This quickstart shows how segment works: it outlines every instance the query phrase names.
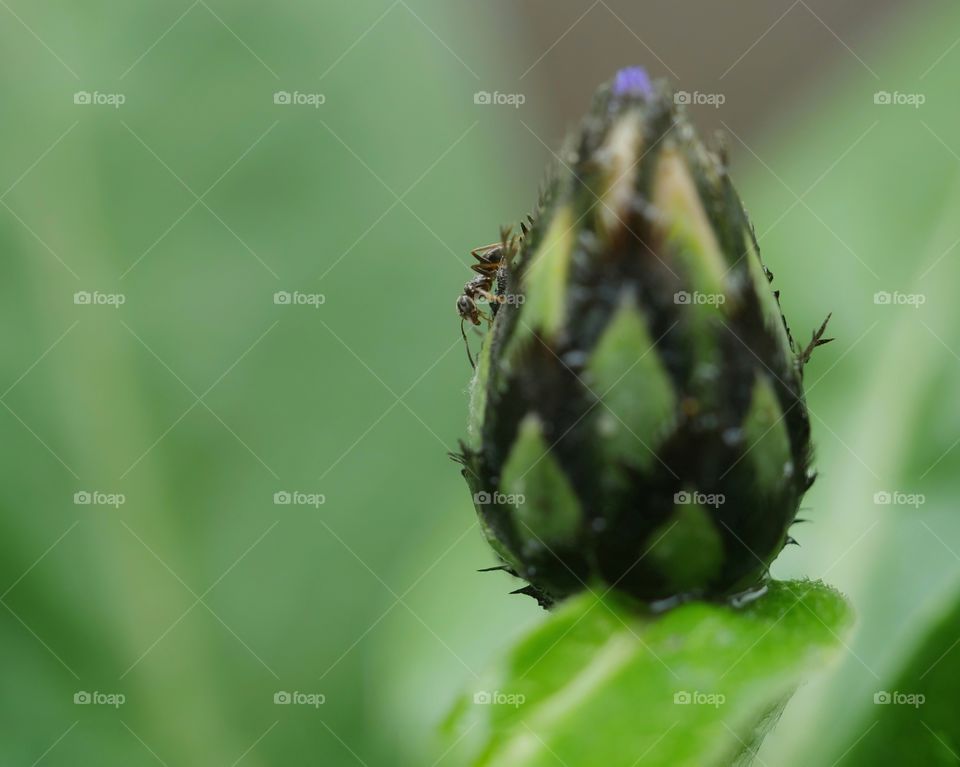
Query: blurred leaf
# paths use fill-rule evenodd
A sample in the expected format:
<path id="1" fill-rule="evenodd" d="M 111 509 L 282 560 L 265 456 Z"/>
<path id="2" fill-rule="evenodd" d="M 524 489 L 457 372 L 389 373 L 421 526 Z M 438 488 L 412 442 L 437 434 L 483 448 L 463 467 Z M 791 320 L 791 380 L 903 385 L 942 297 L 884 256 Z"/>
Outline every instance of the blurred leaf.
<path id="1" fill-rule="evenodd" d="M 863 734 L 877 715 L 873 694 L 895 687 L 909 657 L 951 603 L 960 585 L 956 555 L 960 526 L 954 502 L 960 489 L 956 470 L 958 419 L 955 392 L 960 383 L 960 306 L 954 296 L 960 273 L 956 245 L 960 238 L 959 144 L 952 129 L 960 115 L 955 93 L 958 52 L 951 47 L 960 18 L 960 6 L 900 14 L 871 45 L 857 45 L 857 54 L 877 71 L 879 80 L 857 65 L 852 75 L 823 82 L 784 117 L 774 146 L 754 148 L 768 168 L 744 149 L 733 165 L 757 163 L 757 175 L 742 186 L 761 235 L 765 257 L 784 289 L 785 308 L 798 337 L 828 310 L 835 310 L 830 332 L 839 340 L 814 357 L 806 379 L 821 478 L 804 501 L 811 524 L 794 531 L 804 547 L 785 552 L 773 569 L 780 578 L 802 573 L 834 582 L 857 609 L 858 625 L 836 670 L 800 691 L 785 710 L 782 724 L 759 752 L 764 762 L 780 765 L 832 764 Z M 874 103 L 874 93 L 885 90 L 925 94 L 924 108 L 887 108 Z M 876 493 L 923 493 L 926 502 L 918 507 L 876 504 Z M 920 307 L 877 304 L 873 295 L 881 291 L 924 296 Z M 805 191 L 820 173 L 824 174 L 801 204 L 786 212 L 794 198 L 783 190 Z"/>
<path id="2" fill-rule="evenodd" d="M 501 166 L 513 165 L 496 112 L 473 104 L 478 84 L 468 65 L 485 57 L 488 78 L 512 66 L 510 51 L 486 55 L 497 19 L 490 10 L 427 0 L 409 4 L 364 0 L 347 4 L 226 2 L 129 4 L 92 0 L 81 11 L 62 0 L 38 4 L 16 0 L 0 10 L 0 48 L 7 56 L 0 87 L 6 118 L 0 126 L 0 248 L 6 266 L 0 292 L 0 372 L 4 436 L 0 444 L 0 639 L 11 670 L 0 693 L 0 764 L 232 764 L 335 763 L 349 757 L 342 739 L 367 763 L 424 764 L 434 726 L 395 728 L 396 712 L 374 727 L 382 699 L 363 684 L 392 609 L 434 653 L 439 641 L 479 666 L 485 658 L 456 644 L 448 614 L 429 615 L 429 630 L 408 608 L 437 574 L 428 569 L 473 521 L 460 479 L 445 455 L 460 434 L 469 372 L 451 302 L 466 278 L 469 248 L 495 237 L 499 221 L 529 202 L 525 190 L 504 190 Z M 323 693 L 323 708 L 273 705 L 280 690 Z M 124 694 L 123 708 L 73 705 L 78 690 Z M 120 109 L 76 105 L 74 92 L 125 94 Z M 274 493 L 294 490 L 325 495 L 322 507 L 274 504 Z M 325 94 L 324 108 L 276 104 L 277 91 Z M 274 304 L 277 291 L 325 295 L 323 308 Z M 122 507 L 74 504 L 75 492 L 124 493 Z M 122 308 L 74 304 L 76 291 L 124 295 Z M 405 569 L 398 552 L 418 551 L 426 539 L 437 546 Z M 444 527 L 454 498 L 463 510 L 456 531 Z M 448 700 L 462 684 L 448 674 Z"/>
<path id="3" fill-rule="evenodd" d="M 854 733 L 843 765 L 910 764 L 938 765 L 955 764 L 960 760 L 960 721 L 956 708 L 956 692 L 960 683 L 960 602 L 958 602 L 916 649 L 897 680 L 889 689 L 876 691 L 874 699 L 877 716 L 872 716 Z"/>
<path id="4" fill-rule="evenodd" d="M 497 673 L 482 681 L 486 686 L 460 701 L 449 719 L 453 735 L 473 736 L 471 763 L 475 767 L 594 767 L 630 767 L 642 759 L 644 765 L 728 765 L 757 743 L 779 708 L 800 682 L 833 652 L 852 616 L 841 595 L 817 581 L 773 582 L 766 595 L 742 607 L 702 603 L 687 603 L 658 616 L 613 593 L 602 597 L 589 591 L 569 600 L 513 648 Z"/>

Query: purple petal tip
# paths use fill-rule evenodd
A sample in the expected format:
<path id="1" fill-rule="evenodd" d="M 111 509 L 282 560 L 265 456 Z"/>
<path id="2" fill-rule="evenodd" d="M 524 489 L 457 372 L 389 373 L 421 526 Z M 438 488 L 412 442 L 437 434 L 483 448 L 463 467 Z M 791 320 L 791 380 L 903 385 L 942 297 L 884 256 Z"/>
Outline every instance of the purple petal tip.
<path id="1" fill-rule="evenodd" d="M 630 67 L 619 70 L 615 77 L 612 89 L 614 95 L 620 97 L 641 97 L 648 98 L 653 96 L 653 87 L 652 82 L 646 70 L 641 67 Z"/>

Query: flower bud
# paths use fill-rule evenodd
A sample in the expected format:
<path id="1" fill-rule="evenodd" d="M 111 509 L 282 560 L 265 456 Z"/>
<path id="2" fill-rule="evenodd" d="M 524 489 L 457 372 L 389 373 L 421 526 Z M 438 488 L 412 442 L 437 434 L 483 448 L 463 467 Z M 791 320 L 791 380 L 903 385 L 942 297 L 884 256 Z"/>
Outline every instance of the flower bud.
<path id="1" fill-rule="evenodd" d="M 802 496 L 812 482 L 810 428 L 802 387 L 803 367 L 814 346 L 824 343 L 822 326 L 806 349 L 796 348 L 760 257 L 753 228 L 728 177 L 724 152 L 704 146 L 665 82 L 651 82 L 642 69 L 622 70 L 611 84 L 601 88 L 546 189 L 535 220 L 517 238 L 504 237 L 506 257 L 497 278 L 496 294 L 502 297 L 481 349 L 472 386 L 470 432 L 459 456 L 485 533 L 505 569 L 531 584 L 523 590 L 547 605 L 579 589 L 614 586 L 641 599 L 729 595 L 757 586 L 786 542 Z"/>

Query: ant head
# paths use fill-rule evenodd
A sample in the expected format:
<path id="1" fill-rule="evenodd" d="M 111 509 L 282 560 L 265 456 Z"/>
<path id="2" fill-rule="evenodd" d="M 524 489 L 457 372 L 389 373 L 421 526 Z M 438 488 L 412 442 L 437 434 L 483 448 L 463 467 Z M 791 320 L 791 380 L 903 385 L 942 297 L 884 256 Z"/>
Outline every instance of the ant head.
<path id="1" fill-rule="evenodd" d="M 459 315 L 463 320 L 469 320 L 476 325 L 480 324 L 477 309 L 473 300 L 469 297 L 465 295 L 461 295 L 457 300 L 456 304 Z"/>

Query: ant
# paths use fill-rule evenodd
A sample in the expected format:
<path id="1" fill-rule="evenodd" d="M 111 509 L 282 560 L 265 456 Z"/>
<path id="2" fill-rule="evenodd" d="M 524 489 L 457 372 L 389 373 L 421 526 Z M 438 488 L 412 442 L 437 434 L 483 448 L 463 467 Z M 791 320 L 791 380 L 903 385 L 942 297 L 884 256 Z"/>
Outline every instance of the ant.
<path id="1" fill-rule="evenodd" d="M 506 282 L 506 269 L 518 241 L 511 237 L 509 228 L 503 228 L 501 232 L 501 241 L 472 250 L 471 255 L 478 261 L 470 267 L 477 275 L 466 283 L 456 303 L 458 313 L 461 320 L 461 330 L 471 367 L 476 368 L 469 346 L 463 324 L 469 320 L 474 326 L 479 326 L 482 318 L 491 325 L 497 309 L 503 300 L 501 296 L 492 292 L 495 280 L 498 292 L 502 293 Z M 491 306 L 491 316 L 484 315 L 477 306 L 477 298 L 484 298 Z M 524 234 L 528 230 L 524 224 Z"/>
<path id="2" fill-rule="evenodd" d="M 468 320 L 475 326 L 479 326 L 482 318 L 491 324 L 493 320 L 493 312 L 498 303 L 498 297 L 491 292 L 495 278 L 499 278 L 505 265 L 504 260 L 505 249 L 502 242 L 471 250 L 471 254 L 478 262 L 470 267 L 478 274 L 464 285 L 463 291 L 456 303 L 461 322 L 461 334 L 464 340 L 471 367 L 475 369 L 475 363 L 470 351 L 463 324 Z M 477 299 L 483 297 L 491 306 L 491 316 L 484 315 L 477 306 Z"/>
<path id="3" fill-rule="evenodd" d="M 479 326 L 482 319 L 492 324 L 498 308 L 505 300 L 504 294 L 507 281 L 507 270 L 513 257 L 536 223 L 532 216 L 527 216 L 526 220 L 520 223 L 520 235 L 511 235 L 512 227 L 501 227 L 501 237 L 499 242 L 474 249 L 470 254 L 478 261 L 470 267 L 477 275 L 465 284 L 463 291 L 456 301 L 457 310 L 461 320 L 461 330 L 471 367 L 475 369 L 476 365 L 471 354 L 464 328 L 464 323 L 469 320 L 474 326 Z M 490 316 L 481 313 L 477 306 L 477 298 L 484 298 L 491 306 Z M 496 282 L 496 293 L 492 292 Z"/>

